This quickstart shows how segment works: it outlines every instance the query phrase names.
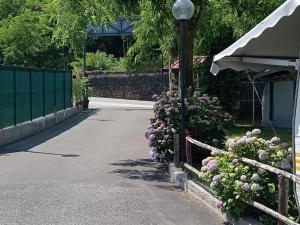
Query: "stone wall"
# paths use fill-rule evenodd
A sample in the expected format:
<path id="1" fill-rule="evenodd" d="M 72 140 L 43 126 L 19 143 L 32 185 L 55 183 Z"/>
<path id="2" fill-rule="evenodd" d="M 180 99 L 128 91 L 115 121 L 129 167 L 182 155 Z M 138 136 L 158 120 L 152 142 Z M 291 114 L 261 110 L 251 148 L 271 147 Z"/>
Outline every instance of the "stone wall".
<path id="1" fill-rule="evenodd" d="M 97 97 L 118 98 L 123 99 L 146 100 L 152 100 L 152 96 L 155 94 L 159 94 L 163 91 L 168 90 L 169 85 L 168 80 L 168 76 L 166 72 L 163 77 L 160 72 L 152 72 L 130 73 L 107 73 L 93 72 L 89 72 L 88 75 L 89 81 L 92 87 L 94 92 L 93 97 Z"/>

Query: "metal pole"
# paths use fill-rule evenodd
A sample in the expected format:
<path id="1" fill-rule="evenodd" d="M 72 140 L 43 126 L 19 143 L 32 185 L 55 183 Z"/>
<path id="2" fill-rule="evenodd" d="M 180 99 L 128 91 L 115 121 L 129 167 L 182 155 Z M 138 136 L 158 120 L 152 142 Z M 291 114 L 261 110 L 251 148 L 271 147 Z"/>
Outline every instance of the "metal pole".
<path id="1" fill-rule="evenodd" d="M 83 51 L 83 71 L 85 71 L 86 67 L 86 47 L 84 44 Z"/>
<path id="2" fill-rule="evenodd" d="M 187 67 L 187 43 L 186 39 L 187 29 L 187 20 L 180 20 L 180 100 L 181 104 L 180 127 L 180 161 L 183 162 L 185 161 L 185 139 L 186 119 L 186 110 L 185 106 L 186 88 Z"/>

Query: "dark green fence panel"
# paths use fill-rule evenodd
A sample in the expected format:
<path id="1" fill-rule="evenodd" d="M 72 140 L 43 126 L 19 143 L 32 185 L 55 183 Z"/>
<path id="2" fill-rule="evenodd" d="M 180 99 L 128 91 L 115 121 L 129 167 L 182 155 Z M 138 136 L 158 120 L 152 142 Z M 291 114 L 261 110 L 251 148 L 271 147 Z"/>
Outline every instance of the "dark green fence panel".
<path id="1" fill-rule="evenodd" d="M 45 115 L 53 113 L 55 109 L 55 75 L 53 71 L 46 71 L 45 74 Z"/>
<path id="2" fill-rule="evenodd" d="M 31 118 L 30 96 L 30 74 L 29 70 L 23 69 L 16 69 L 15 74 L 16 72 L 16 120 L 17 124 L 27 121 L 29 121 Z"/>
<path id="3" fill-rule="evenodd" d="M 32 70 L 31 73 L 31 81 L 32 95 L 31 93 L 32 99 L 32 119 L 38 118 L 44 116 L 43 104 L 44 100 L 43 89 L 43 71 L 41 71 L 35 70 L 37 71 Z"/>
<path id="4" fill-rule="evenodd" d="M 70 108 L 73 107 L 73 102 L 72 85 L 72 73 L 68 71 L 66 71 L 65 74 L 65 102 L 66 108 Z"/>
<path id="5" fill-rule="evenodd" d="M 9 69 L 1 69 L 0 67 L 0 129 L 3 128 L 11 126 L 15 124 L 14 113 L 14 74 L 13 70 Z"/>
<path id="6" fill-rule="evenodd" d="M 0 66 L 0 129 L 35 119 L 73 106 L 72 95 L 72 71 L 40 69 L 4 66 Z"/>
<path id="7" fill-rule="evenodd" d="M 64 89 L 64 71 L 60 71 L 55 73 L 56 79 L 55 77 L 56 87 L 56 103 L 57 111 L 63 110 L 64 108 L 64 98 L 65 100 L 64 94 L 65 96 Z"/>

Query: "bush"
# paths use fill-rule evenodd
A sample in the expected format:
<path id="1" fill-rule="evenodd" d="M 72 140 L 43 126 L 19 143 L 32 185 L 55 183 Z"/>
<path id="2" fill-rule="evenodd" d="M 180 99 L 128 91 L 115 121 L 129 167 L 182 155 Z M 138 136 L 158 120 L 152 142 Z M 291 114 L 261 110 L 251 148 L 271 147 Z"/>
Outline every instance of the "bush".
<path id="1" fill-rule="evenodd" d="M 149 140 L 150 154 L 152 157 L 162 161 L 166 159 L 169 160 L 173 157 L 174 135 L 179 129 L 179 99 L 177 91 L 167 91 L 169 92 L 164 92 L 159 96 L 153 96 L 155 101 L 154 108 L 154 118 L 151 119 L 151 125 L 149 125 L 147 130 L 144 136 Z"/>
<path id="2" fill-rule="evenodd" d="M 89 87 L 88 77 L 87 79 L 84 75 L 83 77 L 83 72 L 78 70 L 74 70 L 73 72 L 75 75 L 75 79 L 73 79 L 73 85 L 72 83 L 73 89 L 73 98 L 77 106 L 83 103 L 85 96 L 89 97 L 90 96 L 91 96 L 93 91 L 91 87 Z M 84 92 L 88 91 L 87 92 L 87 93 Z"/>
<path id="3" fill-rule="evenodd" d="M 161 160 L 167 159 L 168 160 L 172 159 L 173 148 L 174 144 L 174 133 L 178 133 L 180 120 L 180 105 L 178 91 L 175 90 L 160 94 L 160 96 L 154 96 L 155 103 L 154 108 L 154 117 L 151 122 L 145 135 L 149 141 L 150 155 L 154 158 Z M 222 111 L 218 98 L 213 97 L 213 98 L 204 95 L 202 96 L 193 96 L 188 98 L 186 102 L 187 110 L 188 129 L 190 130 L 192 136 L 198 138 L 203 142 L 210 144 L 214 144 L 218 146 L 223 146 L 225 138 L 225 128 L 231 124 L 233 118 L 227 113 Z"/>
<path id="4" fill-rule="evenodd" d="M 257 201 L 267 206 L 276 210 L 277 194 L 277 177 L 263 170 L 248 165 L 240 161 L 240 157 L 247 157 L 275 167 L 285 169 L 291 171 L 291 148 L 288 148 L 288 145 L 284 143 L 280 144 L 279 138 L 275 137 L 270 140 L 265 140 L 258 137 L 261 132 L 259 129 L 255 129 L 251 132 L 247 132 L 246 135 L 240 138 L 230 139 L 227 141 L 228 155 L 219 155 L 213 152 L 213 156 L 203 160 L 202 163 L 201 174 L 200 178 L 214 190 L 221 201 L 216 205 L 225 211 L 230 213 L 233 217 L 237 217 L 244 213 L 247 208 L 247 204 L 240 200 L 242 199 Z"/>
<path id="5" fill-rule="evenodd" d="M 96 53 L 87 53 L 86 56 L 86 70 L 90 70 L 90 71 L 94 70 L 107 71 L 113 71 L 115 67 L 116 67 L 118 63 L 118 59 L 116 58 L 112 55 L 110 55 L 104 52 L 97 51 Z M 83 69 L 83 60 L 81 57 L 80 59 L 78 58 L 75 62 L 71 63 L 72 67 L 78 69 Z"/>
<path id="6" fill-rule="evenodd" d="M 188 98 L 187 104 L 188 108 L 188 127 L 190 132 L 195 139 L 199 140 L 208 144 L 213 145 L 217 147 L 224 147 L 225 137 L 225 129 L 232 125 L 232 116 L 228 113 L 223 111 L 218 98 L 216 97 L 211 97 L 204 95 L 199 97 L 195 96 Z"/>

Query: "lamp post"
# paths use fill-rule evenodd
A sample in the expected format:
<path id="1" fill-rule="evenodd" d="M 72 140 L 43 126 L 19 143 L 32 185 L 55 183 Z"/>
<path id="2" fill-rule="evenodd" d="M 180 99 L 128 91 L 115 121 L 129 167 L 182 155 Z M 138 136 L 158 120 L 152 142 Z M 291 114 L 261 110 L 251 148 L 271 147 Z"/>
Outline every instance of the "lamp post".
<path id="1" fill-rule="evenodd" d="M 194 13 L 194 6 L 191 0 L 176 0 L 172 8 L 172 12 L 175 19 L 179 21 L 180 25 L 180 42 L 179 46 L 180 56 L 180 98 L 181 105 L 180 124 L 180 131 L 179 135 L 180 143 L 180 160 L 182 163 L 185 159 L 185 138 L 186 120 L 186 116 L 185 99 L 187 92 L 186 82 L 188 61 L 187 56 L 187 24 L 189 19 L 191 19 Z"/>

